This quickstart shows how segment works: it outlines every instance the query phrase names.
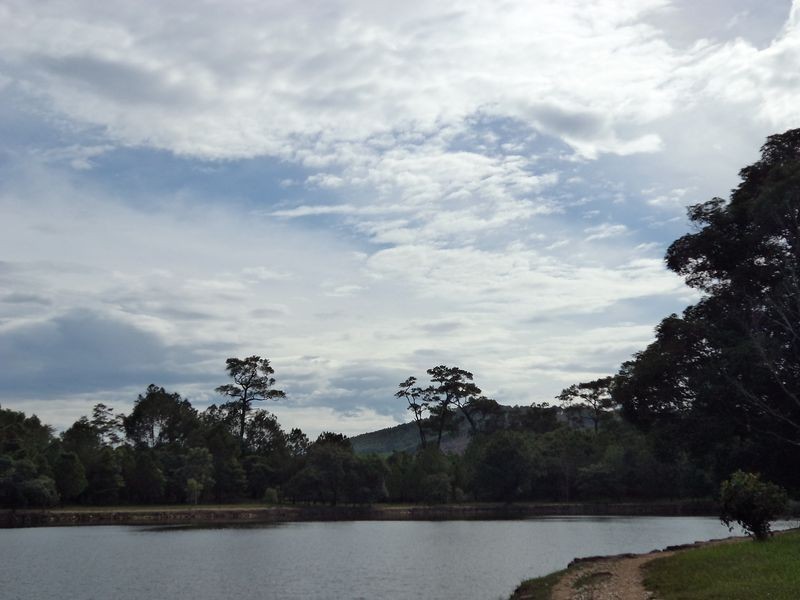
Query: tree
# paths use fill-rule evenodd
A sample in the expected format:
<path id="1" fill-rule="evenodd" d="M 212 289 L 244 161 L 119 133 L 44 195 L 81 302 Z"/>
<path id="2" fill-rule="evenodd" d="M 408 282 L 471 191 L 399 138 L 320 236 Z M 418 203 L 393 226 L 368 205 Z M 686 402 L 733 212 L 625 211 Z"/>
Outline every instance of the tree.
<path id="1" fill-rule="evenodd" d="M 416 385 L 417 381 L 416 377 L 410 377 L 399 385 L 400 389 L 394 397 L 407 399 L 408 409 L 412 412 L 420 434 L 421 447 L 427 447 L 427 440 L 424 429 L 425 422 L 424 415 L 426 411 L 436 424 L 436 446 L 441 448 L 441 441 L 447 425 L 453 413 L 457 409 L 461 412 L 469 424 L 473 432 L 477 431 L 476 412 L 486 415 L 493 414 L 496 408 L 496 401 L 480 396 L 481 390 L 472 382 L 473 374 L 460 368 L 440 365 L 427 370 L 432 384 L 424 389 Z"/>
<path id="2" fill-rule="evenodd" d="M 255 355 L 242 359 L 229 357 L 226 361 L 226 369 L 233 383 L 223 385 L 216 388 L 216 392 L 234 399 L 230 402 L 236 409 L 239 422 L 239 438 L 242 452 L 245 453 L 245 431 L 247 417 L 254 401 L 275 400 L 285 397 L 285 392 L 273 388 L 276 381 L 272 376 L 274 372 L 269 360 Z"/>
<path id="3" fill-rule="evenodd" d="M 623 416 L 645 430 L 656 441 L 655 448 L 671 447 L 674 454 L 688 453 L 693 461 L 703 464 L 714 485 L 737 468 L 760 472 L 787 486 L 800 486 L 800 472 L 794 467 L 800 457 L 800 129 L 768 137 L 759 161 L 741 170 L 741 182 L 727 201 L 717 197 L 689 208 L 689 217 L 695 228 L 671 244 L 666 255 L 667 266 L 701 294 L 698 302 L 660 321 L 653 343 L 622 365 L 612 388 L 613 399 L 621 405 Z"/>
<path id="4" fill-rule="evenodd" d="M 125 484 L 120 464 L 114 450 L 108 447 L 104 447 L 99 452 L 92 464 L 86 466 L 88 485 L 85 493 L 89 502 L 93 504 L 106 505 L 116 503 L 119 499 L 119 495 Z"/>
<path id="5" fill-rule="evenodd" d="M 441 408 L 440 425 L 438 431 L 438 443 L 440 444 L 444 419 L 442 418 L 450 407 L 457 407 L 468 421 L 473 432 L 477 430 L 477 425 L 471 413 L 471 403 L 480 396 L 481 390 L 472 382 L 473 374 L 457 367 L 448 367 L 444 365 L 440 365 L 427 370 L 431 378 L 433 395 L 437 398 Z"/>
<path id="6" fill-rule="evenodd" d="M 62 502 L 68 502 L 76 500 L 78 497 L 88 486 L 84 468 L 76 454 L 72 452 L 61 452 L 54 467 L 54 477 L 56 486 Z"/>
<path id="7" fill-rule="evenodd" d="M 126 436 L 135 446 L 153 448 L 169 445 L 184 445 L 199 425 L 196 411 L 187 400 L 182 399 L 178 393 L 169 393 L 162 387 L 150 384 L 144 394 L 138 396 L 131 414 L 122 419 Z"/>
<path id="8" fill-rule="evenodd" d="M 593 423 L 595 433 L 597 433 L 600 421 L 615 404 L 611 392 L 611 387 L 614 381 L 614 377 L 606 377 L 588 382 L 575 384 L 563 390 L 556 398 L 561 401 L 563 408 L 576 408 L 582 412 L 587 410 Z"/>
<path id="9" fill-rule="evenodd" d="M 122 440 L 120 435 L 123 431 L 124 415 L 115 415 L 113 409 L 102 403 L 98 403 L 93 407 L 91 423 L 99 433 L 102 445 L 116 446 L 120 444 Z"/>
<path id="10" fill-rule="evenodd" d="M 758 474 L 736 471 L 728 481 L 723 482 L 720 495 L 721 505 L 721 521 L 732 530 L 732 523 L 738 523 L 746 532 L 757 540 L 762 541 L 768 539 L 770 532 L 770 521 L 774 520 L 784 512 L 787 506 L 788 498 L 785 490 L 772 483 L 762 481 Z"/>
<path id="11" fill-rule="evenodd" d="M 541 462 L 527 434 L 513 431 L 500 431 L 486 437 L 474 438 L 467 453 L 472 463 L 472 483 L 477 495 L 481 498 L 492 500 L 500 500 L 509 502 L 526 493 L 537 466 Z"/>
<path id="12" fill-rule="evenodd" d="M 245 429 L 245 439 L 248 452 L 262 455 L 274 452 L 287 450 L 287 438 L 274 415 L 264 410 L 255 410 L 247 421 Z"/>
<path id="13" fill-rule="evenodd" d="M 701 291 L 705 296 L 694 308 L 692 321 L 711 351 L 710 362 L 730 409 L 752 429 L 790 444 L 800 446 L 800 128 L 769 137 L 761 150 L 761 159 L 740 171 L 742 180 L 727 202 L 719 198 L 690 207 L 688 216 L 698 227 L 698 231 L 683 236 L 671 245 L 666 256 L 668 267 L 685 278 L 688 285 Z"/>
<path id="14" fill-rule="evenodd" d="M 191 448 L 186 455 L 186 460 L 184 468 L 184 475 L 186 479 L 186 490 L 189 500 L 196 504 L 202 496 L 204 491 L 212 489 L 215 483 L 213 476 L 214 470 L 213 458 L 210 452 L 205 448 Z M 194 481 L 194 484 L 189 485 L 189 481 Z"/>
<path id="15" fill-rule="evenodd" d="M 424 427 L 424 415 L 428 408 L 429 397 L 423 389 L 416 385 L 417 379 L 412 376 L 399 384 L 399 390 L 395 393 L 395 397 L 406 399 L 408 405 L 407 409 L 412 412 L 420 437 L 420 447 L 425 448 L 427 444 Z"/>
<path id="16" fill-rule="evenodd" d="M 287 447 L 291 455 L 296 458 L 303 456 L 306 454 L 309 448 L 310 444 L 308 437 L 301 429 L 293 427 L 287 437 Z"/>
<path id="17" fill-rule="evenodd" d="M 132 495 L 137 501 L 145 503 L 154 503 L 162 500 L 166 481 L 164 474 L 154 455 L 152 450 L 142 450 L 137 453 L 133 470 L 126 482 L 132 489 Z"/>

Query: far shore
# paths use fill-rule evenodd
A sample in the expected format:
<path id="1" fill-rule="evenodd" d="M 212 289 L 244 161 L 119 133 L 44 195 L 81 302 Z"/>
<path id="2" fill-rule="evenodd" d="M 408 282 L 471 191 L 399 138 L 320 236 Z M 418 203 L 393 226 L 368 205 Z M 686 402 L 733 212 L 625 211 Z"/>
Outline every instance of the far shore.
<path id="1" fill-rule="evenodd" d="M 41 509 L 0 510 L 0 528 L 97 525 L 150 525 L 155 526 L 190 525 L 252 524 L 301 521 L 385 520 L 477 520 L 512 519 L 552 516 L 716 516 L 716 506 L 710 500 L 691 500 L 644 503 L 472 503 L 437 505 L 268 505 L 248 504 L 212 505 L 128 506 L 95 507 L 87 506 Z"/>

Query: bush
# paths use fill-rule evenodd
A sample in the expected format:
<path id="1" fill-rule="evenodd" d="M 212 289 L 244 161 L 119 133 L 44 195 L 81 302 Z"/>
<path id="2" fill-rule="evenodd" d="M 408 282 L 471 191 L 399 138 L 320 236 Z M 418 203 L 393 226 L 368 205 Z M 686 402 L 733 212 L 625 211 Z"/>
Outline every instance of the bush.
<path id="1" fill-rule="evenodd" d="M 787 492 L 777 485 L 770 482 L 761 481 L 759 474 L 737 471 L 726 481 L 721 485 L 721 521 L 732 530 L 732 524 L 737 523 L 751 536 L 760 541 L 768 539 L 770 532 L 770 522 L 785 512 L 788 501 Z"/>
<path id="2" fill-rule="evenodd" d="M 263 495 L 262 501 L 267 504 L 273 505 L 278 504 L 279 500 L 278 494 L 276 489 L 272 487 L 267 487 Z"/>

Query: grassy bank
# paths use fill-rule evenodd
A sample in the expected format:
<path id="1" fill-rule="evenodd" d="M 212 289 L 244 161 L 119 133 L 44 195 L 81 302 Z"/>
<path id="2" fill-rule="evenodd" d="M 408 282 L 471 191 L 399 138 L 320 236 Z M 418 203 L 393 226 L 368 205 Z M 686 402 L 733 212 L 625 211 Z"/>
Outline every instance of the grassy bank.
<path id="1" fill-rule="evenodd" d="M 523 581 L 513 593 L 510 600 L 550 600 L 552 589 L 566 572 L 566 570 L 562 570 L 544 576 Z"/>
<path id="2" fill-rule="evenodd" d="M 645 567 L 645 584 L 648 590 L 654 591 L 662 600 L 751 600 L 757 598 L 768 598 L 772 600 L 796 600 L 800 592 L 800 531 L 793 531 L 775 537 L 768 542 L 760 543 L 747 540 L 740 542 L 692 549 L 654 560 Z"/>
<path id="3" fill-rule="evenodd" d="M 800 529 L 780 533 L 764 544 L 746 538 L 698 545 L 646 562 L 642 568 L 645 588 L 661 600 L 797 600 L 800 596 Z M 571 564 L 569 569 L 524 581 L 508 600 L 550 600 L 553 587 L 574 568 Z M 584 577 L 597 575 L 589 572 Z"/>

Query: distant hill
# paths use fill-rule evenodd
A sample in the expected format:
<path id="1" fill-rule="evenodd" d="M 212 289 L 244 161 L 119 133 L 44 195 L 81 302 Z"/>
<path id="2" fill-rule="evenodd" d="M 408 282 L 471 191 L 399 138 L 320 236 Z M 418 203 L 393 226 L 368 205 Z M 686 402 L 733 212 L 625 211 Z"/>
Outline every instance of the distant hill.
<path id="1" fill-rule="evenodd" d="M 417 426 L 413 421 L 396 426 L 362 434 L 350 438 L 354 451 L 359 454 L 390 454 L 397 451 L 415 452 L 420 442 Z M 469 443 L 471 431 L 468 422 L 459 412 L 454 416 L 451 429 L 443 435 L 441 448 L 445 452 L 460 454 L 464 452 Z M 526 406 L 510 406 L 500 405 L 498 413 L 492 416 L 490 424 L 493 429 L 506 429 L 513 425 L 525 424 L 537 418 L 536 409 Z M 552 408 L 554 418 L 563 422 L 565 418 L 561 409 Z M 435 440 L 435 433 L 427 433 L 428 441 Z"/>

